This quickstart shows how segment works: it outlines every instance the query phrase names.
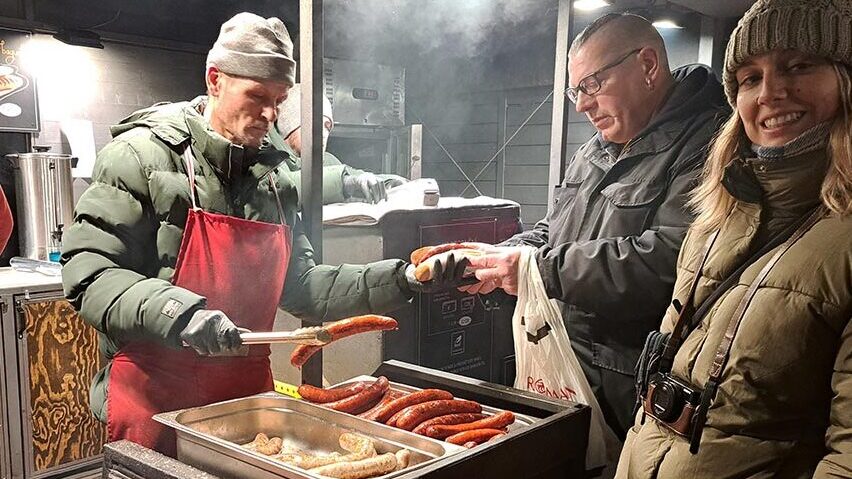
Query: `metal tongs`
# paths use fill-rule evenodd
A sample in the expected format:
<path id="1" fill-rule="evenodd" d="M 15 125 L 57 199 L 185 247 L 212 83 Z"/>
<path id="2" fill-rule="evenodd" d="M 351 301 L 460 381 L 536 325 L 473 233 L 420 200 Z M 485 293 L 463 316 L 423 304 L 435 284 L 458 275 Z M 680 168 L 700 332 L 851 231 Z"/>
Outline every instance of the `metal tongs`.
<path id="1" fill-rule="evenodd" d="M 326 329 L 320 326 L 299 328 L 293 331 L 273 332 L 241 332 L 240 337 L 244 345 L 280 343 L 290 343 L 313 346 L 323 346 L 332 341 L 331 333 Z"/>

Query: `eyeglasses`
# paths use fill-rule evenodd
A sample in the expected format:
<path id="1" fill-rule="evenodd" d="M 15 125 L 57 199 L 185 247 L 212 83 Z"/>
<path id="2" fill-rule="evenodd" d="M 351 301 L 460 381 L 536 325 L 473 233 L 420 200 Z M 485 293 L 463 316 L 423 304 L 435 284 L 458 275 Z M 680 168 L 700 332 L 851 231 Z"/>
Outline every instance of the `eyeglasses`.
<path id="1" fill-rule="evenodd" d="M 565 93 L 571 102 L 576 103 L 578 99 L 579 91 L 590 96 L 595 94 L 601 89 L 602 85 L 600 80 L 597 75 L 620 64 L 633 55 L 641 51 L 641 48 L 631 51 L 616 61 L 607 65 L 588 75 L 579 81 L 576 87 L 566 89 Z"/>

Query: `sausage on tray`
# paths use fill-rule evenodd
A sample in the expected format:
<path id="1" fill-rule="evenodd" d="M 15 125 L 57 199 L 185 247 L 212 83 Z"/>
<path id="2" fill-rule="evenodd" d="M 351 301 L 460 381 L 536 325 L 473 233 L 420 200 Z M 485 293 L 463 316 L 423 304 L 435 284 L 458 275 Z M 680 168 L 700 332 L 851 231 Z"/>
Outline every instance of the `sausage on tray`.
<path id="1" fill-rule="evenodd" d="M 502 429 L 515 422 L 515 417 L 513 413 L 509 411 L 503 411 L 492 416 L 474 422 L 451 425 L 432 425 L 425 429 L 425 435 L 432 438 L 439 439 L 443 439 L 458 433 L 465 431 L 479 429 Z"/>
<path id="2" fill-rule="evenodd" d="M 367 410 L 377 403 L 389 388 L 389 383 L 386 377 L 381 376 L 371 385 L 362 391 L 356 394 L 337 401 L 323 404 L 323 406 L 339 411 L 351 414 L 358 414 Z"/>
<path id="3" fill-rule="evenodd" d="M 445 399 L 453 399 L 453 395 L 447 391 L 436 389 L 425 389 L 404 396 L 389 403 L 382 408 L 377 414 L 375 420 L 379 422 L 386 422 L 396 413 L 408 407 L 429 401 Z"/>
<path id="4" fill-rule="evenodd" d="M 319 475 L 333 478 L 350 479 L 359 479 L 380 476 L 392 472 L 397 469 L 399 463 L 397 457 L 394 453 L 386 453 L 377 456 L 357 461 L 337 463 L 311 469 L 310 472 Z"/>
<path id="5" fill-rule="evenodd" d="M 331 342 L 353 335 L 371 331 L 393 330 L 398 328 L 398 324 L 396 320 L 389 317 L 377 315 L 364 315 L 349 318 L 334 322 L 324 327 L 331 335 Z M 290 360 L 292 365 L 296 367 L 300 367 L 316 352 L 323 346 L 298 345 L 292 353 Z"/>
<path id="6" fill-rule="evenodd" d="M 427 428 L 437 425 L 444 425 L 467 424 L 488 417 L 485 413 L 455 413 L 436 417 L 425 421 L 416 426 L 413 431 L 417 434 L 424 435 Z"/>
<path id="7" fill-rule="evenodd" d="M 399 411 L 389 418 L 385 423 L 385 424 L 389 426 L 396 427 L 397 421 L 400 416 L 404 413 L 408 411 L 409 408 L 406 408 Z"/>
<path id="8" fill-rule="evenodd" d="M 501 429 L 475 429 L 461 432 L 448 437 L 444 441 L 458 445 L 464 445 L 469 442 L 473 442 L 477 444 L 480 444 L 499 434 L 505 434 L 505 431 Z"/>
<path id="9" fill-rule="evenodd" d="M 393 389 L 389 389 L 383 396 L 379 402 L 374 406 L 370 409 L 364 412 L 359 414 L 358 416 L 372 421 L 376 421 L 376 415 L 383 406 L 396 399 L 405 395 L 405 393 Z"/>
<path id="10" fill-rule="evenodd" d="M 327 403 L 337 401 L 353 395 L 367 388 L 369 384 L 369 382 L 359 381 L 354 383 L 349 384 L 334 388 L 327 389 L 321 388 L 306 384 L 299 386 L 298 391 L 299 395 L 304 399 L 312 403 Z"/>
<path id="11" fill-rule="evenodd" d="M 396 427 L 411 431 L 418 425 L 423 422 L 432 418 L 444 415 L 458 413 L 478 413 L 482 411 L 481 405 L 474 401 L 455 399 L 450 400 L 439 400 L 431 401 L 415 405 L 405 409 L 403 414 L 396 420 Z"/>
<path id="12" fill-rule="evenodd" d="M 464 424 L 473 422 L 488 417 L 484 414 L 480 413 L 461 413 L 457 414 L 451 414 L 437 417 L 423 422 L 414 428 L 413 432 L 421 435 L 425 435 L 426 428 L 435 425 L 443 425 Z"/>

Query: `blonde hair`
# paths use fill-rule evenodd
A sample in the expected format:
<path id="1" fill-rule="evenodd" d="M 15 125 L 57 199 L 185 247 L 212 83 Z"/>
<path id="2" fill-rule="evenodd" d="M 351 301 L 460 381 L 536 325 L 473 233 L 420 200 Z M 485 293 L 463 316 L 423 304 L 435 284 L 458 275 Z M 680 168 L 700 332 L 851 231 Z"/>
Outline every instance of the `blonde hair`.
<path id="1" fill-rule="evenodd" d="M 703 170 L 701 183 L 694 191 L 688 205 L 693 208 L 697 215 L 692 227 L 704 232 L 718 228 L 733 208 L 736 201 L 722 184 L 725 168 L 737 158 L 748 141 L 745 135 L 742 121 L 736 109 L 715 136 Z M 841 216 L 852 214 L 852 74 L 849 67 L 838 63 L 832 63 L 839 83 L 841 109 L 831 125 L 827 149 L 830 164 L 821 188 L 821 201 L 832 212 Z"/>

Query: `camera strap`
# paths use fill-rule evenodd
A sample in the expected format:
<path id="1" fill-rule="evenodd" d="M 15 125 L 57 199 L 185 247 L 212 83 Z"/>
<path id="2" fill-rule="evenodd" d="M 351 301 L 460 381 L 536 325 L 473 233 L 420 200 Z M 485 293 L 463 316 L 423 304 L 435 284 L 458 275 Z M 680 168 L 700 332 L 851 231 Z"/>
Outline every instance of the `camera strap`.
<path id="1" fill-rule="evenodd" d="M 709 372 L 709 377 L 701 396 L 701 401 L 695 415 L 690 442 L 690 452 L 694 454 L 698 452 L 701 437 L 710 405 L 716 394 L 721 381 L 722 373 L 729 357 L 733 341 L 739 326 L 751 301 L 759 288 L 769 273 L 789 248 L 820 220 L 824 217 L 826 210 L 821 204 L 774 239 L 787 237 L 780 248 L 774 254 L 752 282 L 735 310 L 729 322 L 724 336 L 718 347 Z M 795 225 L 798 225 L 793 233 L 789 235 L 785 234 Z M 752 263 L 756 259 L 753 255 L 746 264 Z M 740 277 L 736 273 L 731 276 Z M 776 240 L 769 243 L 777 243 Z M 765 247 L 758 254 L 764 251 Z"/>
<path id="2" fill-rule="evenodd" d="M 691 286 L 684 303 L 680 303 L 677 299 L 673 300 L 672 304 L 678 312 L 678 316 L 673 329 L 665 344 L 662 356 L 660 358 L 658 371 L 663 372 L 670 372 L 674 358 L 680 346 L 680 344 L 688 332 L 684 329 L 693 323 L 696 314 L 696 310 L 693 305 L 695 295 L 699 281 L 702 276 L 702 272 L 715 242 L 719 235 L 719 230 L 717 230 L 707 239 L 698 265 L 697 265 Z"/>

